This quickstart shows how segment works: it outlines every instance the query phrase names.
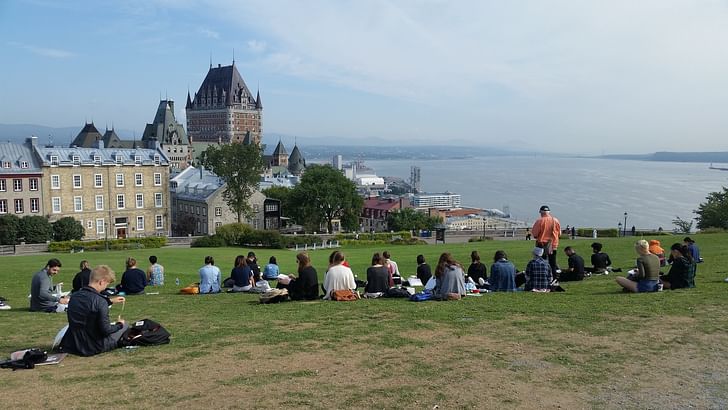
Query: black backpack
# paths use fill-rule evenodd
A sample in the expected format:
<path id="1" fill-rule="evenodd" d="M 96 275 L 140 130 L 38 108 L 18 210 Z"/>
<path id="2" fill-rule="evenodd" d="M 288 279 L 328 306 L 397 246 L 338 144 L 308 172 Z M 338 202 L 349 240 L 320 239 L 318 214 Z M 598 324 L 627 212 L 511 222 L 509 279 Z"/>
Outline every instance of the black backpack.
<path id="1" fill-rule="evenodd" d="M 166 344 L 170 342 L 170 333 L 162 326 L 158 323 L 149 319 L 145 319 L 133 323 L 120 339 L 119 344 L 121 347 L 130 346 L 148 346 Z"/>

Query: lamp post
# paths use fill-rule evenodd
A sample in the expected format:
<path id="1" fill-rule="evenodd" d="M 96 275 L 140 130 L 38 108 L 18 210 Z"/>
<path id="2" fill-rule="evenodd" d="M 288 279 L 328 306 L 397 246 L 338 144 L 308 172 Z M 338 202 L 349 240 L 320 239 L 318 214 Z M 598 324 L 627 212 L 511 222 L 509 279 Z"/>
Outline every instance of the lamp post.
<path id="1" fill-rule="evenodd" d="M 626 212 L 624 212 L 624 215 L 623 236 L 626 236 L 627 220 L 628 213 Z"/>
<path id="2" fill-rule="evenodd" d="M 619 222 L 618 225 L 618 235 L 619 237 L 619 233 L 620 235 L 622 231 L 622 222 Z"/>

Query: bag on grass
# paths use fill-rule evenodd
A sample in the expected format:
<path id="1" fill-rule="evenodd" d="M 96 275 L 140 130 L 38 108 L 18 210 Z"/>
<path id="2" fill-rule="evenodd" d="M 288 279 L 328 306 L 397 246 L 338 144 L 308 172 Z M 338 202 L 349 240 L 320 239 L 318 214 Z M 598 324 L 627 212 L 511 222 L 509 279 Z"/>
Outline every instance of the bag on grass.
<path id="1" fill-rule="evenodd" d="M 411 296 L 407 289 L 403 287 L 399 288 L 395 287 L 388 289 L 384 296 L 388 298 L 408 298 Z"/>
<path id="2" fill-rule="evenodd" d="M 181 289 L 180 288 L 180 293 L 185 294 L 199 294 L 199 284 L 195 283 L 188 286 Z"/>
<path id="3" fill-rule="evenodd" d="M 433 295 L 432 293 L 427 291 L 422 291 L 424 292 L 419 292 L 415 294 L 410 296 L 409 300 L 411 301 L 418 302 L 431 300 L 433 299 Z"/>
<path id="4" fill-rule="evenodd" d="M 331 296 L 332 300 L 339 301 L 355 301 L 359 299 L 358 295 L 350 289 L 344 290 L 337 290 L 333 291 Z"/>
<path id="5" fill-rule="evenodd" d="M 170 334 L 161 324 L 149 319 L 143 319 L 132 324 L 128 330 L 124 333 L 119 341 L 119 346 L 150 346 L 170 343 Z"/>
<path id="6" fill-rule="evenodd" d="M 225 279 L 223 282 L 223 288 L 232 288 L 234 285 L 234 279 L 232 277 Z"/>
<path id="7" fill-rule="evenodd" d="M 34 369 L 36 364 L 46 361 L 47 357 L 47 353 L 37 348 L 27 349 L 11 353 L 10 360 L 6 360 L 0 363 L 0 368 L 7 368 L 15 370 L 20 369 Z"/>
<path id="8" fill-rule="evenodd" d="M 262 304 L 267 304 L 285 302 L 288 298 L 288 289 L 271 289 L 266 292 L 261 294 L 259 302 Z"/>

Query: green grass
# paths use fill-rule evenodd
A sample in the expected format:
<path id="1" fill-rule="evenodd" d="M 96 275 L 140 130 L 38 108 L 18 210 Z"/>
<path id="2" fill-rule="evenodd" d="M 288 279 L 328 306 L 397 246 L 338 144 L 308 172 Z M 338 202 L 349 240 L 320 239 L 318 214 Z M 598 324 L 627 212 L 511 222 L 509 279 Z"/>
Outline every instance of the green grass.
<path id="1" fill-rule="evenodd" d="M 454 302 L 410 302 L 403 300 L 363 300 L 351 303 L 318 302 L 259 305 L 254 295 L 232 294 L 193 296 L 178 294 L 174 281 L 178 276 L 183 285 L 197 281 L 197 271 L 206 255 L 214 256 L 225 277 L 235 257 L 250 250 L 233 248 L 193 249 L 168 248 L 76 254 L 1 257 L 0 292 L 14 309 L 0 312 L 0 355 L 31 346 L 48 348 L 56 331 L 66 323 L 65 315 L 27 312 L 30 277 L 51 257 L 59 257 L 64 265 L 55 281 L 64 281 L 68 290 L 80 259 L 112 265 L 119 279 L 128 255 L 145 262 L 153 253 L 165 267 L 166 286 L 147 289 L 160 295 L 129 296 L 123 316 L 128 319 L 152 318 L 165 325 L 174 337 L 171 345 L 116 351 L 90 359 L 70 357 L 61 364 L 26 372 L 4 373 L 7 380 L 0 388 L 8 407 L 24 407 L 24 385 L 38 385 L 39 392 L 78 401 L 77 407 L 93 407 L 97 401 L 83 392 L 101 385 L 115 388 L 122 407 L 133 406 L 132 393 L 153 403 L 176 405 L 182 398 L 190 407 L 294 407 L 337 408 L 346 397 L 348 406 L 400 408 L 434 406 L 465 407 L 489 404 L 493 407 L 532 406 L 520 389 L 541 389 L 571 398 L 564 406 L 619 407 L 613 387 L 623 388 L 625 376 L 638 378 L 630 382 L 636 390 L 653 388 L 650 379 L 672 384 L 683 377 L 678 361 L 692 359 L 709 366 L 727 363 L 725 305 L 728 258 L 724 250 L 728 234 L 694 235 L 706 262 L 698 266 L 697 289 L 635 295 L 621 293 L 611 274 L 564 285 L 568 292 L 548 294 L 512 293 L 487 294 Z M 467 267 L 470 252 L 477 249 L 488 265 L 496 249 L 504 249 L 519 269 L 528 262 L 533 241 L 488 241 L 479 243 L 388 247 L 404 276 L 415 274 L 415 256 L 423 253 L 433 268 L 441 252 L 449 251 Z M 707 397 L 707 407 L 728 403 L 726 372 L 696 374 L 705 382 L 689 395 Z M 630 268 L 634 262 L 633 238 L 601 238 L 616 267 Z M 344 248 L 354 272 L 363 279 L 372 254 L 384 248 Z M 286 250 L 255 250 L 262 267 L 270 256 L 276 256 L 283 273 L 295 272 L 295 252 Z M 591 240 L 564 240 L 559 248 L 571 245 L 589 262 Z M 330 250 L 309 252 L 322 279 Z M 513 384 L 514 393 L 487 389 L 487 384 Z M 666 249 L 681 238 L 665 236 L 659 238 Z M 220 395 L 235 398 L 236 394 L 254 402 L 221 401 Z M 446 393 L 430 386 L 451 383 Z M 565 267 L 567 258 L 560 252 L 559 263 Z M 121 310 L 114 306 L 110 317 L 115 318 Z M 639 382 L 647 371 L 650 381 Z M 29 405 L 48 405 L 44 400 Z"/>

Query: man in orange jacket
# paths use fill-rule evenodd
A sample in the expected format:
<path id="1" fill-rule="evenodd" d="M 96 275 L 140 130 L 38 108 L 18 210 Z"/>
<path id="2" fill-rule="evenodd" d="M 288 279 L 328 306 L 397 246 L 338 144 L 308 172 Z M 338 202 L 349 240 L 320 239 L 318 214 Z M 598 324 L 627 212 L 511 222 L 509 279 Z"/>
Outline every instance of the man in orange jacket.
<path id="1" fill-rule="evenodd" d="M 560 272 L 556 259 L 561 228 L 559 220 L 550 214 L 550 209 L 546 204 L 539 208 L 540 218 L 536 220 L 531 230 L 534 238 L 537 242 L 537 246 L 544 248 L 544 258 L 547 258 L 554 278 L 558 279 Z"/>

